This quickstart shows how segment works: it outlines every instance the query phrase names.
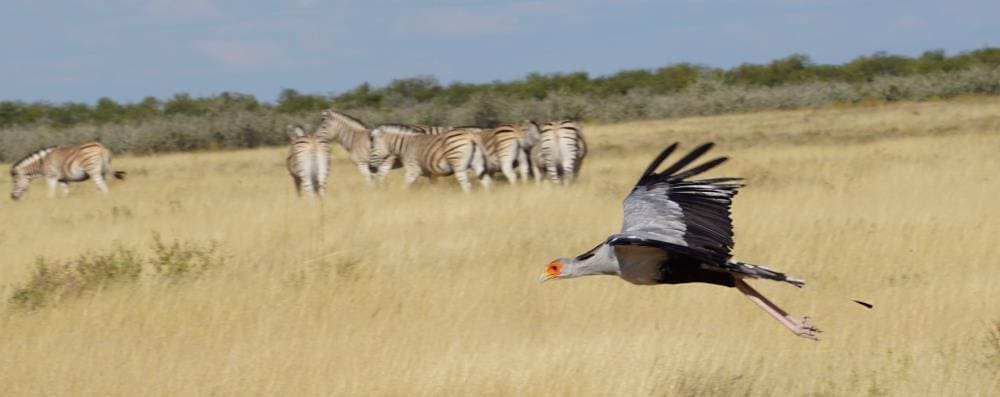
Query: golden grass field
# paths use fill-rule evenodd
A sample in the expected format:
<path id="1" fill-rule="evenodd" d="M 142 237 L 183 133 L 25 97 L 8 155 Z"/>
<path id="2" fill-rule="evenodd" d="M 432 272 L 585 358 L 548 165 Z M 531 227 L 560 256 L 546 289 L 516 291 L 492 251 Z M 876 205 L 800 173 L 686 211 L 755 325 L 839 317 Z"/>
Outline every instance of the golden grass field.
<path id="1" fill-rule="evenodd" d="M 115 167 L 130 172 L 127 182 L 111 181 L 111 195 L 103 198 L 91 183 L 76 184 L 68 198 L 47 199 L 45 183 L 37 180 L 21 202 L 0 201 L 0 294 L 0 395 L 143 395 L 847 395 L 1000 395 L 1000 358 L 988 339 L 1000 313 L 1000 98 L 976 98 L 964 100 L 746 114 L 586 127 L 591 150 L 578 184 L 568 189 L 532 185 L 509 187 L 499 180 L 492 192 L 461 193 L 451 177 L 403 191 L 398 171 L 383 188 L 367 189 L 341 149 L 336 147 L 327 199 L 320 204 L 297 198 L 284 166 L 285 148 L 115 158 Z M 636 287 L 614 277 L 594 277 L 538 284 L 537 277 L 550 260 L 583 252 L 620 228 L 621 200 L 655 153 L 676 139 L 684 150 L 709 139 L 720 144 L 712 153 L 732 158 L 711 175 L 744 176 L 748 185 L 735 200 L 736 258 L 766 265 L 808 279 L 806 289 L 761 280 L 751 283 L 793 314 L 808 315 L 824 330 L 819 343 L 795 337 L 734 290 L 708 285 Z M 34 310 L 17 309 L 8 301 L 13 289 L 30 278 L 36 256 L 62 260 L 120 245 L 148 251 L 154 233 L 181 241 L 218 242 L 229 262 L 199 277 L 172 284 L 145 279 Z M 874 311 L 850 303 L 850 297 L 873 302 Z"/>

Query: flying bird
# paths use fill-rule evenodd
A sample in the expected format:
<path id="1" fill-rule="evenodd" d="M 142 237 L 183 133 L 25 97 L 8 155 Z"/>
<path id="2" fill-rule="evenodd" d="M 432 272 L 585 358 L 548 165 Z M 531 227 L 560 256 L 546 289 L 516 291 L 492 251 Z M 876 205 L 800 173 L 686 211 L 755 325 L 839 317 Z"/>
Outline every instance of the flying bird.
<path id="1" fill-rule="evenodd" d="M 758 278 L 786 282 L 800 288 L 804 286 L 803 280 L 757 265 L 732 260 L 733 235 L 730 211 L 732 199 L 743 185 L 740 178 L 689 179 L 722 164 L 728 158 L 719 157 L 690 168 L 684 169 L 712 148 L 712 143 L 702 144 L 661 172 L 655 172 L 678 145 L 674 143 L 661 152 L 648 167 L 624 201 L 624 218 L 622 230 L 589 251 L 573 258 L 561 258 L 551 262 L 540 278 L 540 282 L 591 275 L 616 275 L 631 283 L 640 285 L 706 283 L 735 288 L 796 335 L 815 340 L 821 331 L 805 319 L 794 318 L 748 285 L 743 279 Z"/>

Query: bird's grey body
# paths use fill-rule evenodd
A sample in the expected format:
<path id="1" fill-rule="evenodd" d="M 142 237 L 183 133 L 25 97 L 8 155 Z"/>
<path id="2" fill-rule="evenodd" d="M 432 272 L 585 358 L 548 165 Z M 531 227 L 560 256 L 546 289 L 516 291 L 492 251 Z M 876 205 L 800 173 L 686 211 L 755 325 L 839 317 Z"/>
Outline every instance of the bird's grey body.
<path id="1" fill-rule="evenodd" d="M 787 282 L 801 288 L 805 282 L 764 267 L 731 260 L 731 251 L 733 244 L 730 214 L 731 200 L 742 185 L 739 178 L 721 178 L 694 180 L 687 179 L 720 165 L 726 158 L 717 158 L 693 167 L 684 169 L 711 148 L 712 144 L 701 145 L 660 173 L 655 171 L 676 147 L 674 143 L 662 152 L 650 165 L 624 201 L 624 218 L 621 233 L 613 235 L 592 250 L 573 258 L 561 258 L 549 264 L 541 280 L 591 275 L 616 275 L 631 283 L 640 285 L 704 283 L 736 288 L 797 335 L 814 339 L 819 330 L 804 320 L 794 319 L 745 283 L 744 278 L 760 278 Z"/>

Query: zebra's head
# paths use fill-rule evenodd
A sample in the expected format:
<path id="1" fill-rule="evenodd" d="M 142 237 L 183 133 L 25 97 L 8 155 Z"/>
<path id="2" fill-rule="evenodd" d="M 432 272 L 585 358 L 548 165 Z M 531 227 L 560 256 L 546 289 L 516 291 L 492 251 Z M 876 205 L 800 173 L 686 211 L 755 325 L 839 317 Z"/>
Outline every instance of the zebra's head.
<path id="1" fill-rule="evenodd" d="M 540 130 L 538 125 L 535 121 L 528 119 L 530 120 L 525 120 L 521 123 L 521 127 L 525 137 L 525 143 L 529 146 L 533 146 L 537 143 L 540 138 Z"/>
<path id="2" fill-rule="evenodd" d="M 307 135 L 303 126 L 296 124 L 289 124 L 286 128 L 286 133 L 292 141 L 294 141 L 299 138 L 303 137 Z"/>
<path id="3" fill-rule="evenodd" d="M 12 183 L 11 199 L 15 200 L 19 200 L 22 195 L 26 191 L 33 176 L 24 172 L 16 167 L 12 167 L 10 172 Z"/>

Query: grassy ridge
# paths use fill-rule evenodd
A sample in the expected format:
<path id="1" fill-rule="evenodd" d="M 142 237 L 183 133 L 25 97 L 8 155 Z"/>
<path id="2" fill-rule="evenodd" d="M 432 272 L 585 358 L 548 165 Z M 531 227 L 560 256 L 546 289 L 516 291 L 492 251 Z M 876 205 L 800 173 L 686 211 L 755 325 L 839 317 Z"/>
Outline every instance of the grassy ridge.
<path id="1" fill-rule="evenodd" d="M 37 255 L 64 261 L 89 250 L 150 246 L 154 232 L 169 240 L 218 241 L 228 264 L 183 284 L 139 282 L 105 290 L 31 312 L 0 309 L 0 382 L 6 395 L 43 394 L 152 395 L 202 394 L 427 394 L 634 395 L 638 394 L 861 395 L 986 395 L 1000 390 L 996 372 L 997 269 L 1000 182 L 995 173 L 1000 166 L 1000 99 L 984 99 L 860 108 L 769 112 L 587 127 L 592 149 L 579 184 L 568 190 L 533 185 L 462 195 L 450 179 L 402 191 L 397 173 L 385 188 L 368 190 L 337 148 L 327 200 L 318 204 L 296 199 L 283 165 L 283 148 L 118 158 L 115 166 L 130 171 L 130 180 L 113 184 L 106 199 L 87 184 L 77 185 L 68 199 L 46 200 L 43 186 L 35 184 L 21 203 L 0 202 L 0 251 L 5 298 L 30 275 Z M 635 287 L 607 276 L 538 285 L 534 279 L 551 258 L 584 251 L 619 227 L 621 198 L 655 152 L 674 139 L 689 147 L 707 139 L 721 143 L 716 152 L 733 157 L 718 173 L 748 177 L 748 185 L 735 201 L 736 256 L 805 277 L 809 283 L 803 291 L 764 281 L 754 284 L 794 314 L 809 314 L 826 332 L 819 344 L 793 337 L 735 292 L 713 286 Z M 847 298 L 863 298 L 877 305 L 873 312 L 858 308 Z"/>

